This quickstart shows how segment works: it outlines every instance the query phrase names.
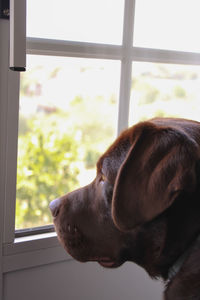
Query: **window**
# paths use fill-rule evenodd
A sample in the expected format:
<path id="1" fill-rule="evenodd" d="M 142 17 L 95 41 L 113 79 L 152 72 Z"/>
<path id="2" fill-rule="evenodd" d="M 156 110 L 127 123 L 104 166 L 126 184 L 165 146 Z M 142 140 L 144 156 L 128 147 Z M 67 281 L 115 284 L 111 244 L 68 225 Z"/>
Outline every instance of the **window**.
<path id="1" fill-rule="evenodd" d="M 19 121 L 18 142 L 16 210 L 15 227 L 8 224 L 13 217 L 13 201 L 15 202 L 14 183 L 8 192 L 13 200 L 6 205 L 6 221 L 9 226 L 6 241 L 11 242 L 14 230 L 33 233 L 32 228 L 43 227 L 52 223 L 48 208 L 48 204 L 52 199 L 89 182 L 95 175 L 95 163 L 99 156 L 122 130 L 141 120 L 157 116 L 176 116 L 199 120 L 199 107 L 198 102 L 200 74 L 200 46 L 196 35 L 199 20 L 197 13 L 196 1 L 178 0 L 169 1 L 151 0 L 87 0 L 83 1 L 79 0 L 27 0 L 27 72 L 20 74 Z M 16 165 L 16 148 L 12 147 L 8 155 L 7 177 L 11 173 L 9 155 L 11 155 Z M 18 79 L 12 73 L 10 81 L 17 91 Z M 9 122 L 8 133 L 13 136 L 14 125 Z M 12 104 L 7 110 L 12 119 Z M 191 22 L 184 22 L 187 18 Z"/>

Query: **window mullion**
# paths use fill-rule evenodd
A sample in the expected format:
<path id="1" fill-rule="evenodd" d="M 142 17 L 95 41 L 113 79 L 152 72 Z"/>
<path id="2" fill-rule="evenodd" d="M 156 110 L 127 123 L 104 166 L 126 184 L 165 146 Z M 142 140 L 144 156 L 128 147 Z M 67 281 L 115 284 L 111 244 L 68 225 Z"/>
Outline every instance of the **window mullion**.
<path id="1" fill-rule="evenodd" d="M 179 51 L 167 50 L 155 49 L 147 48 L 133 47 L 132 52 L 132 60 L 137 61 L 142 61 L 160 63 L 184 64 L 191 65 L 200 65 L 200 53 L 185 52 Z"/>
<path id="2" fill-rule="evenodd" d="M 27 38 L 27 54 L 48 55 L 56 56 L 75 57 L 89 58 L 106 59 L 122 59 L 122 46 L 114 45 L 100 44 L 81 42 L 68 41 L 58 40 L 54 40 L 38 38 Z"/>
<path id="3" fill-rule="evenodd" d="M 135 4 L 135 0 L 125 0 L 124 18 L 123 39 L 123 57 L 121 66 L 121 70 L 120 93 L 119 101 L 118 124 L 118 134 L 124 129 L 128 126 L 129 104 L 130 100 L 131 84 L 132 64 L 132 54 L 133 34 L 134 26 Z"/>

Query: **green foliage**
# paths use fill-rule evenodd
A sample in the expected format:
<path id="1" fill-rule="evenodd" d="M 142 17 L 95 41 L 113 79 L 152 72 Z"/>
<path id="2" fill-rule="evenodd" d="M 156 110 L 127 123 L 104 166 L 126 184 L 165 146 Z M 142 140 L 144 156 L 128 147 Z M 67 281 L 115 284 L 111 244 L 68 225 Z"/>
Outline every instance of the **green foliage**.
<path id="1" fill-rule="evenodd" d="M 84 160 L 85 160 L 85 164 L 86 168 L 91 169 L 89 168 L 93 168 L 98 159 L 100 155 L 99 152 L 93 151 L 88 149 L 88 151 L 86 153 Z"/>
<path id="2" fill-rule="evenodd" d="M 174 93 L 175 97 L 180 98 L 185 98 L 187 94 L 186 95 L 186 91 L 183 87 L 179 86 L 175 86 L 174 89 Z"/>
<path id="3" fill-rule="evenodd" d="M 102 105 L 102 99 L 100 98 L 88 105 L 89 100 L 81 97 L 76 97 L 71 103 L 67 112 L 58 110 L 54 113 L 49 114 L 41 113 L 37 113 L 31 120 L 27 119 L 22 115 L 19 121 L 20 125 L 18 147 L 18 162 L 17 185 L 16 220 L 16 228 L 18 229 L 43 225 L 52 223 L 52 218 L 48 206 L 51 200 L 69 192 L 80 186 L 78 177 L 79 173 L 89 169 L 94 169 L 97 160 L 101 153 L 111 141 L 113 134 L 113 125 L 110 121 L 110 117 L 111 113 L 106 105 Z M 104 111 L 104 124 L 98 115 L 103 115 Z M 91 118 L 83 118 L 84 114 Z"/>
<path id="4" fill-rule="evenodd" d="M 32 130 L 25 134 L 19 137 L 18 173 L 17 175 L 18 183 L 16 209 L 16 228 L 37 226 L 47 224 L 51 223 L 52 221 L 49 210 L 47 208 L 50 201 L 57 197 L 66 193 L 71 190 L 77 183 L 78 168 L 75 162 L 78 162 L 78 155 L 76 142 L 70 134 L 61 133 L 55 130 L 55 125 L 51 121 L 46 127 L 42 128 L 37 122 L 37 120 L 33 120 L 28 124 Z"/>
<path id="5" fill-rule="evenodd" d="M 143 100 L 141 100 L 141 104 L 145 103 L 146 104 L 150 104 L 154 102 L 155 102 L 158 97 L 160 93 L 159 90 L 153 87 L 149 86 L 147 89 L 147 90 L 144 96 Z"/>
<path id="6" fill-rule="evenodd" d="M 88 99 L 84 97 L 78 96 L 70 103 L 67 111 L 60 111 L 58 110 L 54 113 L 37 112 L 30 120 L 21 115 L 19 122 L 18 160 L 16 216 L 16 228 L 25 228 L 43 225 L 51 223 L 52 221 L 48 207 L 50 201 L 80 186 L 78 174 L 82 172 L 82 178 L 88 169 L 94 169 L 97 159 L 111 141 L 113 137 L 113 122 L 111 119 L 112 111 L 116 101 L 113 96 L 108 106 L 106 101 L 100 97 L 93 100 Z M 99 116 L 103 116 L 104 122 L 102 120 Z"/>
<path id="7" fill-rule="evenodd" d="M 136 90 L 140 92 L 140 98 L 139 105 L 147 104 L 151 104 L 156 101 L 159 97 L 160 93 L 158 89 L 159 88 L 154 87 L 153 85 L 148 83 L 148 82 L 143 81 L 143 76 L 141 76 L 141 78 L 136 79 L 135 77 L 132 82 L 132 87 Z"/>

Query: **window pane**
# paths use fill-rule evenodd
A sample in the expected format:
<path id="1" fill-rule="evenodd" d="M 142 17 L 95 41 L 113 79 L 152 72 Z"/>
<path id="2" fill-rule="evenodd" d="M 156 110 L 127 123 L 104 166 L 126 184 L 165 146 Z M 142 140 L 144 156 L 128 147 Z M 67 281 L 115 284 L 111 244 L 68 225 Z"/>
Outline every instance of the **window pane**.
<path id="1" fill-rule="evenodd" d="M 194 52 L 200 52 L 199 27 L 200 29 L 199 6 L 199 1 L 195 0 L 167 0 L 169 1 L 161 0 L 136 0 L 136 8 L 134 40 L 134 46 L 163 49 Z"/>
<path id="2" fill-rule="evenodd" d="M 50 201 L 66 193 L 91 181 L 95 175 L 95 163 L 100 155 L 116 136 L 120 67 L 120 62 L 116 61 L 40 56 L 29 55 L 28 60 L 28 71 L 21 75 L 20 108 L 19 125 L 18 156 L 16 225 L 16 229 L 45 225 L 51 223 L 51 218 L 48 207 Z"/>
<path id="3" fill-rule="evenodd" d="M 124 12 L 124 0 L 83 0 L 27 0 L 27 35 L 30 37 L 35 37 L 55 39 L 81 41 L 114 44 L 121 44 L 122 40 L 123 10 Z"/>
<path id="4" fill-rule="evenodd" d="M 196 66 L 165 64 L 152 63 L 134 62 L 132 72 L 132 84 L 130 108 L 129 123 L 130 125 L 134 123 L 158 116 L 159 117 L 181 117 L 200 121 L 200 104 L 199 100 L 200 90 L 200 66 Z"/>

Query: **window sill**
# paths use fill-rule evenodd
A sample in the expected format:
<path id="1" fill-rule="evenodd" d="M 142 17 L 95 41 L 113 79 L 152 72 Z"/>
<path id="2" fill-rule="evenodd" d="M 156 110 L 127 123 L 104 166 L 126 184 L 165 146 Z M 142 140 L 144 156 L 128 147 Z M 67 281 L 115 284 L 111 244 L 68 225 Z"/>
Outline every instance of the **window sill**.
<path id="1" fill-rule="evenodd" d="M 60 245 L 57 239 L 57 236 L 55 232 L 51 233 L 48 233 L 24 237 L 16 238 L 13 244 L 4 244 L 3 249 L 3 273 L 5 273 L 19 270 L 39 266 L 59 262 L 68 260 L 72 259 Z"/>

